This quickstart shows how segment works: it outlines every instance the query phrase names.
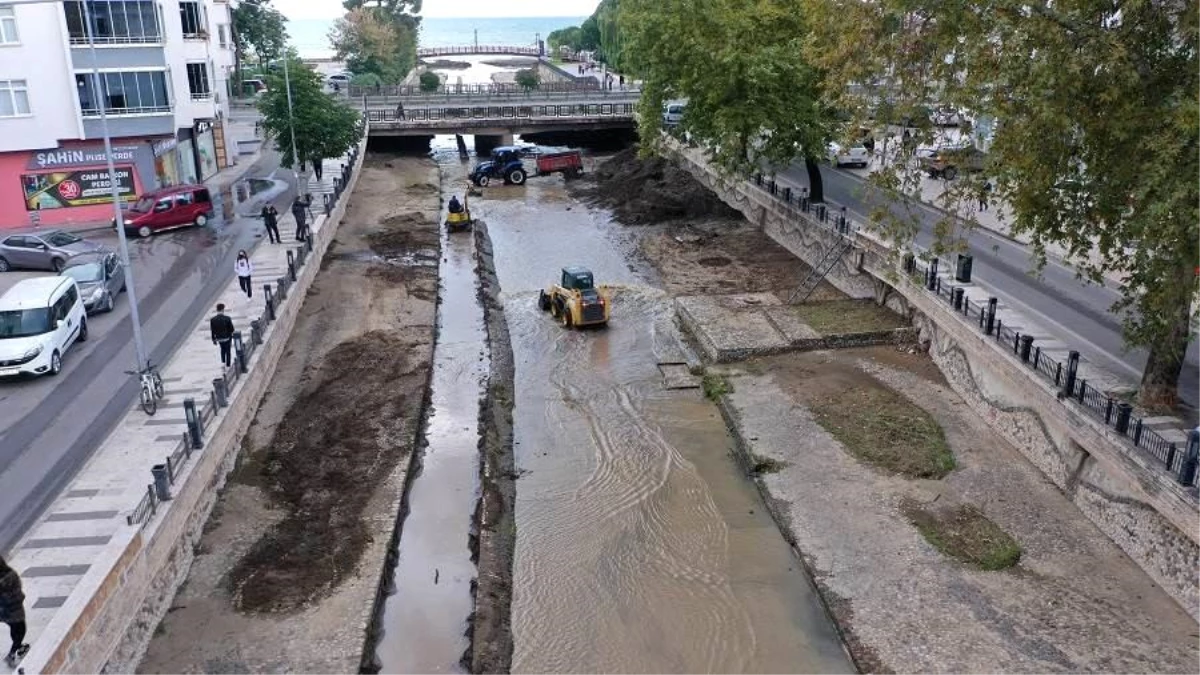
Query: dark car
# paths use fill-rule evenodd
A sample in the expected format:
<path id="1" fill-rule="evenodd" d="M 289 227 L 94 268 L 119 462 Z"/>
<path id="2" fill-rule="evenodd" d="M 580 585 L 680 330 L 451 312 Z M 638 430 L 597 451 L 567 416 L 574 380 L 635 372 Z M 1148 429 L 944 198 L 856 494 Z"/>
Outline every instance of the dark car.
<path id="1" fill-rule="evenodd" d="M 987 154 L 971 144 L 964 144 L 940 147 L 930 154 L 917 157 L 924 171 L 932 178 L 943 178 L 947 180 L 954 180 L 960 171 L 980 172 L 985 169 L 987 161 Z"/>
<path id="2" fill-rule="evenodd" d="M 59 272 L 76 256 L 105 251 L 105 247 L 62 230 L 50 230 L 8 235 L 0 239 L 0 273 L 16 268 L 35 269 L 44 269 Z"/>
<path id="3" fill-rule="evenodd" d="M 125 291 L 126 287 L 124 267 L 119 257 L 114 253 L 108 253 L 81 255 L 72 259 L 62 271 L 60 275 L 72 277 L 77 283 L 87 314 L 98 312 L 110 312 L 114 307 L 116 296 Z"/>

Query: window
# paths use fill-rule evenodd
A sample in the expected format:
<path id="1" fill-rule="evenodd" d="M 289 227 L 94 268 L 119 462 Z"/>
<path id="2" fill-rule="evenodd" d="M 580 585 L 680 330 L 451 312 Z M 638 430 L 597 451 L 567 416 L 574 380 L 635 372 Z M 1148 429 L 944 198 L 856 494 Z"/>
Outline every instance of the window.
<path id="1" fill-rule="evenodd" d="M 180 3 L 180 10 L 182 26 L 182 32 L 185 37 L 199 37 L 203 35 L 205 27 L 204 15 L 201 3 L 192 1 L 184 1 Z"/>
<path id="2" fill-rule="evenodd" d="M 193 198 L 192 193 L 188 192 L 178 194 L 175 198 L 176 206 L 190 206 L 193 202 Z"/>
<path id="3" fill-rule="evenodd" d="M 211 98 L 212 94 L 210 89 L 207 71 L 207 65 L 204 63 L 188 63 L 186 66 L 189 90 L 193 100 Z"/>
<path id="4" fill-rule="evenodd" d="M 0 44 L 17 44 L 19 40 L 16 23 L 15 10 L 13 6 L 0 6 Z"/>
<path id="5" fill-rule="evenodd" d="M 22 236 L 14 236 L 6 238 L 3 242 L 4 246 L 15 248 L 24 248 L 26 245 L 26 238 Z"/>
<path id="6" fill-rule="evenodd" d="M 0 80 L 0 117 L 11 117 L 27 115 L 31 113 L 26 80 Z"/>
<path id="7" fill-rule="evenodd" d="M 103 101 L 106 113 L 115 115 L 143 113 L 170 112 L 171 106 L 165 72 L 160 71 L 101 73 L 99 76 L 104 93 Z M 94 76 L 90 73 L 81 73 L 75 75 L 81 109 L 84 117 L 99 116 L 100 99 L 94 89 Z"/>
<path id="8" fill-rule="evenodd" d="M 131 44 L 160 43 L 162 39 L 155 3 L 151 0 L 114 0 L 108 1 L 88 0 L 85 14 L 84 3 L 78 0 L 69 0 L 63 3 L 70 39 L 73 44 L 87 43 L 87 14 L 90 13 L 91 22 L 94 27 L 93 41 L 100 44 Z"/>
<path id="9" fill-rule="evenodd" d="M 228 28 L 226 24 L 218 24 L 218 39 L 219 47 L 224 48 L 228 48 L 227 32 L 227 28 Z"/>

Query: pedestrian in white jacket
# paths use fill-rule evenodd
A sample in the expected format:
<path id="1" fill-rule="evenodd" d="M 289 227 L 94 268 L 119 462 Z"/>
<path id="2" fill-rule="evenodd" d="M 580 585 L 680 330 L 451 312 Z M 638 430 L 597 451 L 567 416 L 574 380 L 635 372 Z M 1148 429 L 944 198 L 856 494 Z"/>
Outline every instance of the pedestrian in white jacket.
<path id="1" fill-rule="evenodd" d="M 246 293 L 247 298 L 252 298 L 252 279 L 253 267 L 246 251 L 241 249 L 238 254 L 235 263 L 235 271 L 242 291 Z"/>

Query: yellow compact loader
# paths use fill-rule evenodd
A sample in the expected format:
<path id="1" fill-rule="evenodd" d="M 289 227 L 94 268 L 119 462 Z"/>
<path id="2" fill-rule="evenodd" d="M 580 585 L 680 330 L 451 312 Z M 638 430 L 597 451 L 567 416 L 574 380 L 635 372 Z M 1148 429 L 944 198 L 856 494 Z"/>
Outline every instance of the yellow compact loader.
<path id="1" fill-rule="evenodd" d="M 539 309 L 549 312 L 567 328 L 594 325 L 604 325 L 608 322 L 611 302 L 607 289 L 595 287 L 592 273 L 583 267 L 571 266 L 562 269 L 561 282 L 539 292 L 538 303 Z"/>

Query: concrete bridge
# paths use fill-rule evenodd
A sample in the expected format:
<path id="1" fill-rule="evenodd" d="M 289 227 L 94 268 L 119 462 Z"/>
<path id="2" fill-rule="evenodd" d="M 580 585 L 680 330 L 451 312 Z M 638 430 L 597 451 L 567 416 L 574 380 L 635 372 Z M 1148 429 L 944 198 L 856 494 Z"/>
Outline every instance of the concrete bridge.
<path id="1" fill-rule="evenodd" d="M 414 100 L 458 99 L 462 98 L 498 100 L 535 99 L 541 98 L 570 99 L 600 96 L 608 98 L 635 97 L 640 93 L 640 86 L 632 83 L 611 89 L 602 89 L 595 77 L 565 82 L 543 82 L 536 89 L 527 90 L 513 83 L 495 84 L 455 84 L 443 85 L 434 90 L 426 91 L 415 85 L 391 85 L 369 86 L 351 85 L 340 91 L 350 98 L 357 99 L 365 96 L 371 99 Z"/>
<path id="2" fill-rule="evenodd" d="M 585 102 L 587 103 L 451 106 L 439 104 L 405 108 L 403 118 L 393 109 L 366 109 L 371 137 L 415 137 L 448 134 L 476 135 L 476 147 L 511 143 L 513 135 L 539 132 L 590 131 L 633 128 L 636 124 L 634 102 Z"/>
<path id="3" fill-rule="evenodd" d="M 542 55 L 537 46 L 476 45 L 450 46 L 419 48 L 417 52 L 418 58 L 456 55 L 509 55 L 538 57 Z"/>

